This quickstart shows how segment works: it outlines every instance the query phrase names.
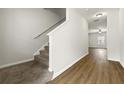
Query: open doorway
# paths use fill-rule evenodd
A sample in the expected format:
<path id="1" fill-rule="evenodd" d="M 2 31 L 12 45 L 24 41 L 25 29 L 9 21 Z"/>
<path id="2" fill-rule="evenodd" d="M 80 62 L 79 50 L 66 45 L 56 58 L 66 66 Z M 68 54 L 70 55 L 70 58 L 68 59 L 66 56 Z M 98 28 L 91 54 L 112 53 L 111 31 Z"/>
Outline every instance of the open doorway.
<path id="1" fill-rule="evenodd" d="M 107 34 L 107 17 L 103 19 L 98 19 L 96 20 L 98 21 L 94 20 L 93 21 L 89 23 L 89 31 L 88 35 L 89 39 L 89 48 L 94 48 L 103 49 L 107 49 L 107 43 L 106 45 L 107 41 L 107 36 L 106 38 Z"/>
<path id="2" fill-rule="evenodd" d="M 92 16 L 91 19 L 88 20 L 88 27 L 89 31 L 88 33 L 89 47 L 89 53 L 95 55 L 97 55 L 97 57 L 107 60 L 107 15 L 103 12 L 97 12 L 93 14 L 93 18 Z M 105 60 L 104 62 L 106 62 Z"/>

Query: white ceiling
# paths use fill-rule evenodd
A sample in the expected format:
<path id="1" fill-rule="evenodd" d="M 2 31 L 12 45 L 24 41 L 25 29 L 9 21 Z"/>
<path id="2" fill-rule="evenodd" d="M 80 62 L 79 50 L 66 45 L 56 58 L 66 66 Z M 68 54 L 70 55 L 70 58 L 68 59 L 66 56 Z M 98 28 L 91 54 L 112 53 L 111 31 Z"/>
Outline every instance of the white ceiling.
<path id="1" fill-rule="evenodd" d="M 111 8 L 78 8 L 77 11 L 79 11 L 88 21 L 88 22 L 92 21 L 96 19 L 98 19 L 98 18 L 94 16 L 98 13 L 102 13 L 105 14 L 101 17 L 100 18 L 101 19 L 102 19 L 106 18 L 108 10 L 111 10 Z"/>
<path id="2" fill-rule="evenodd" d="M 106 18 L 106 17 L 108 13 L 108 11 L 114 10 L 118 10 L 120 8 L 76 8 L 77 11 L 88 20 L 88 22 L 92 21 L 96 19 L 100 19 L 94 16 L 99 13 L 103 13 L 105 15 L 99 18 L 102 19 Z"/>
<path id="3" fill-rule="evenodd" d="M 95 29 L 107 29 L 107 17 L 103 19 L 98 20 L 100 21 L 95 21 L 89 22 L 89 26 L 88 24 L 89 29 L 92 29 L 90 30 Z"/>
<path id="4" fill-rule="evenodd" d="M 115 9 L 117 8 L 77 8 L 76 10 L 84 17 L 86 18 L 89 24 L 89 29 L 96 29 L 101 28 L 106 29 L 107 27 L 107 17 L 108 11 Z M 96 13 L 97 15 L 99 13 L 101 13 L 104 14 L 100 17 L 96 17 Z"/>
<path id="5" fill-rule="evenodd" d="M 97 29 L 97 30 L 100 29 L 106 29 L 107 31 L 107 16 L 110 10 L 111 11 L 119 10 L 119 8 L 76 8 L 76 11 L 81 14 L 81 15 L 87 19 L 89 27 L 89 31 L 90 29 L 91 31 Z M 102 13 L 103 15 L 100 17 L 96 17 L 96 13 L 97 15 L 98 13 Z"/>

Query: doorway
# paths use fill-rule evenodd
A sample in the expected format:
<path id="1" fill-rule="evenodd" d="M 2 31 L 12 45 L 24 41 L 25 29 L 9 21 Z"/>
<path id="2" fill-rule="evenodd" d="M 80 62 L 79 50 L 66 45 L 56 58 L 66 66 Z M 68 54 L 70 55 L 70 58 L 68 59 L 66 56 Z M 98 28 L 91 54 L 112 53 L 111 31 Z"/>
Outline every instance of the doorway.
<path id="1" fill-rule="evenodd" d="M 97 19 L 97 22 L 96 19 L 92 21 L 90 22 L 89 23 L 89 30 L 88 34 L 89 40 L 89 48 L 95 48 L 102 49 L 100 48 L 105 49 L 107 49 L 107 17 L 103 18 L 101 18 Z"/>

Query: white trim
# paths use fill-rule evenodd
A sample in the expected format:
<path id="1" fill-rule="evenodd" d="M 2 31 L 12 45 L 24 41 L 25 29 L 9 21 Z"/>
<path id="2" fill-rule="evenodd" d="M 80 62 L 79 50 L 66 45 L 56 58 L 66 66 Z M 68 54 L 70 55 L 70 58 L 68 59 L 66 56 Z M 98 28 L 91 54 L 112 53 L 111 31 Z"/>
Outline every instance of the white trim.
<path id="1" fill-rule="evenodd" d="M 24 63 L 29 62 L 34 60 L 34 58 L 32 58 L 30 59 L 24 60 L 15 62 L 10 64 L 1 65 L 0 68 L 0 69 L 3 68 L 16 65 Z"/>
<path id="2" fill-rule="evenodd" d="M 124 63 L 121 61 L 120 63 L 124 69 Z"/>
<path id="3" fill-rule="evenodd" d="M 114 61 L 120 63 L 123 68 L 124 68 L 124 63 L 122 61 L 115 59 L 110 59 L 109 57 L 109 61 Z"/>
<path id="4" fill-rule="evenodd" d="M 48 45 L 49 42 L 46 42 L 46 43 L 32 55 L 36 56 L 34 55 L 39 55 L 41 53 L 39 51 L 44 49 L 45 46 L 49 46 Z"/>
<path id="5" fill-rule="evenodd" d="M 50 32 L 47 34 L 49 36 L 57 31 L 59 30 L 57 29 L 60 29 L 63 25 L 67 24 L 70 20 L 67 20 L 65 21 L 54 29 Z"/>
<path id="6" fill-rule="evenodd" d="M 81 59 L 88 55 L 89 53 L 88 52 L 82 56 L 72 63 L 64 68 L 62 70 L 58 72 L 53 74 L 52 81 L 54 79 L 65 71 L 76 63 Z M 52 71 L 53 71 L 53 70 L 52 69 Z"/>
<path id="7" fill-rule="evenodd" d="M 120 62 L 120 60 L 119 59 L 109 58 L 108 59 L 108 60 L 113 61 Z"/>
<path id="8" fill-rule="evenodd" d="M 66 9 L 66 21 L 69 21 L 70 19 L 68 10 L 69 12 L 69 10 L 67 7 Z"/>
<path id="9" fill-rule="evenodd" d="M 122 60 L 118 63 L 120 63 L 123 68 L 124 68 L 124 64 Z"/>
<path id="10" fill-rule="evenodd" d="M 66 8 L 66 20 L 58 26 L 51 31 L 47 34 L 49 36 L 53 33 L 57 31 L 59 30 L 57 29 L 59 29 L 64 25 L 70 21 L 68 12 L 68 8 Z"/>
<path id="11" fill-rule="evenodd" d="M 50 67 L 48 68 L 49 72 L 53 72 L 53 71 Z"/>
<path id="12" fill-rule="evenodd" d="M 24 63 L 29 62 L 34 60 L 34 58 L 30 58 L 30 59 L 20 61 L 14 62 L 10 64 L 5 64 L 0 66 L 0 69 L 3 68 L 16 65 Z M 45 48 L 43 47 L 48 45 L 48 42 L 46 42 L 41 48 L 36 51 L 33 55 L 35 55 L 39 54 L 39 51 L 44 49 Z"/>

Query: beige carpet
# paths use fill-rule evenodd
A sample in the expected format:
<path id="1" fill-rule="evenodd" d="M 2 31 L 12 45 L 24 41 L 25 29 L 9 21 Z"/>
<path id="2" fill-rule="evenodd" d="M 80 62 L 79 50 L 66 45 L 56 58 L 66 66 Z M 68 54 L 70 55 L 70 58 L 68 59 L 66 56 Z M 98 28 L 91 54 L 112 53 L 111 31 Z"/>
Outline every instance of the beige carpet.
<path id="1" fill-rule="evenodd" d="M 0 84 L 44 84 L 48 82 L 52 77 L 52 72 L 51 74 L 48 70 L 48 67 L 43 66 L 41 63 L 37 62 L 29 62 L 25 63 L 9 67 L 2 69 L 0 69 Z"/>

